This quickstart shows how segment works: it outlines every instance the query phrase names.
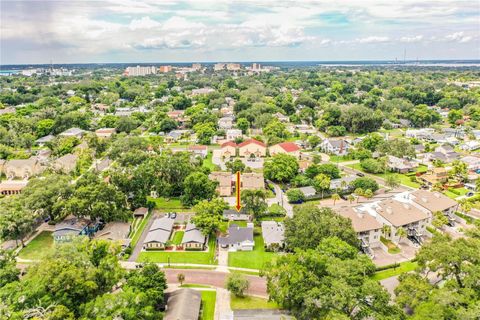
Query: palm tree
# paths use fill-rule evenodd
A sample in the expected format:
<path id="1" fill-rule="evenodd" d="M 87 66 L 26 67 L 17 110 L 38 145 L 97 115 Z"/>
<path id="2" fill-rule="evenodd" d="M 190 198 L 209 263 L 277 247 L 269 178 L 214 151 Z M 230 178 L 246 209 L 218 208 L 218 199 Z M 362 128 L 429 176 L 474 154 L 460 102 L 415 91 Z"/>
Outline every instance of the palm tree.
<path id="1" fill-rule="evenodd" d="M 363 195 L 366 199 L 371 199 L 373 196 L 374 195 L 371 189 L 367 189 L 367 191 L 366 189 Z"/>
<path id="2" fill-rule="evenodd" d="M 440 211 L 436 211 L 435 213 L 434 211 L 434 218 L 432 222 L 432 226 L 433 225 L 437 228 L 442 228 L 450 222 L 444 213 Z"/>
<path id="3" fill-rule="evenodd" d="M 321 191 L 322 198 L 323 200 L 324 195 L 324 191 L 329 189 L 330 187 L 330 179 L 327 175 L 323 174 L 318 174 L 314 179 L 314 186 L 317 191 Z"/>
<path id="4" fill-rule="evenodd" d="M 351 194 L 350 193 L 347 197 L 348 201 L 349 199 L 350 205 L 355 199 L 355 197 Z"/>
<path id="5" fill-rule="evenodd" d="M 399 238 L 399 242 L 401 239 L 402 238 L 408 236 L 406 231 L 403 227 L 399 227 L 401 228 L 398 228 L 396 234 Z"/>
<path id="6" fill-rule="evenodd" d="M 361 195 L 362 196 L 364 194 L 364 190 L 361 188 L 357 188 L 357 190 L 356 188 L 354 192 L 357 196 L 357 204 Z"/>
<path id="7" fill-rule="evenodd" d="M 391 227 L 388 225 L 384 225 L 382 228 L 382 232 L 385 237 L 385 238 L 389 238 L 390 236 L 391 231 Z"/>
<path id="8" fill-rule="evenodd" d="M 336 193 L 332 195 L 331 198 L 332 198 L 334 202 L 333 205 L 335 206 L 336 201 L 339 200 L 340 200 L 340 198 L 339 194 Z"/>

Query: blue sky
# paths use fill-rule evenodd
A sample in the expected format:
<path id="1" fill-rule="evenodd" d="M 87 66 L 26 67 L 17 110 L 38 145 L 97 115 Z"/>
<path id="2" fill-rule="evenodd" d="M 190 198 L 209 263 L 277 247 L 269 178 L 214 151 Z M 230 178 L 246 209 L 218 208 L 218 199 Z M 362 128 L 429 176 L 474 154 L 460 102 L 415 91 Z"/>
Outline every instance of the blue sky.
<path id="1" fill-rule="evenodd" d="M 35 63 L 49 63 L 51 59 L 56 63 L 123 62 L 251 61 L 300 60 L 351 60 L 402 59 L 406 48 L 407 59 L 480 59 L 480 7 L 477 1 L 435 0 L 378 0 L 338 1 L 324 0 L 294 1 L 279 0 L 273 1 L 235 1 L 221 0 L 211 1 L 193 0 L 189 1 L 161 0 L 136 1 L 132 0 L 92 1 L 17 1 L 1 0 L 0 5 L 0 64 Z"/>

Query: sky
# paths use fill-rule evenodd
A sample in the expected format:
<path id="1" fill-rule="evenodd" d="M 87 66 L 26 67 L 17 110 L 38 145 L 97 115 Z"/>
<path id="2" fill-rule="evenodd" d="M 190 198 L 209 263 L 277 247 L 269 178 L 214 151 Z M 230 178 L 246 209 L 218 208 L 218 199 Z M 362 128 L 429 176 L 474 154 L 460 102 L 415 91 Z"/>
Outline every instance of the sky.
<path id="1" fill-rule="evenodd" d="M 328 61 L 357 60 L 403 60 L 405 52 L 407 60 L 446 59 L 480 59 L 480 0 L 315 0 L 297 1 L 279 0 L 235 1 L 227 0 L 205 1 L 200 0 L 180 1 L 173 0 L 51 1 L 0 0 L 0 64 L 85 63 L 142 63 L 222 61 Z"/>

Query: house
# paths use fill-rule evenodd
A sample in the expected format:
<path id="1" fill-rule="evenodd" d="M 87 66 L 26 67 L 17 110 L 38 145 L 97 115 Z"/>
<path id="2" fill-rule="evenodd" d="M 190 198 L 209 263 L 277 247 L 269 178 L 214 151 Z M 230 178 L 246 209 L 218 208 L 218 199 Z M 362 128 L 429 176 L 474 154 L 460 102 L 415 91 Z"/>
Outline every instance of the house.
<path id="1" fill-rule="evenodd" d="M 135 211 L 133 213 L 134 217 L 141 217 L 141 218 L 145 217 L 148 213 L 148 208 L 144 207 L 142 207 L 135 209 Z"/>
<path id="2" fill-rule="evenodd" d="M 90 236 L 98 230 L 98 224 L 94 224 L 91 220 L 84 218 L 79 218 L 71 216 L 60 222 L 55 225 L 55 229 L 53 233 L 53 237 L 56 242 L 64 242 L 69 241 L 78 236 Z"/>
<path id="3" fill-rule="evenodd" d="M 174 223 L 174 219 L 168 217 L 159 218 L 155 219 L 147 234 L 147 235 L 143 243 L 143 248 L 146 250 L 164 250 L 170 238 L 173 228 Z"/>
<path id="4" fill-rule="evenodd" d="M 196 156 L 203 158 L 206 158 L 208 154 L 208 147 L 203 145 L 191 145 L 188 147 L 188 151 L 192 153 L 195 157 Z"/>
<path id="5" fill-rule="evenodd" d="M 190 133 L 190 131 L 188 130 L 172 130 L 167 134 L 165 138 L 170 142 L 175 141 L 177 141 L 183 137 Z"/>
<path id="6" fill-rule="evenodd" d="M 270 221 L 262 221 L 261 225 L 265 248 L 271 250 L 276 250 L 284 247 L 284 225 L 282 222 Z"/>
<path id="7" fill-rule="evenodd" d="M 71 128 L 59 134 L 59 136 L 66 137 L 74 137 L 78 139 L 81 139 L 84 135 L 86 132 L 86 131 L 79 128 Z"/>
<path id="8" fill-rule="evenodd" d="M 223 160 L 227 160 L 227 161 L 231 158 L 236 156 L 237 148 L 237 144 L 232 141 L 227 141 L 221 145 L 220 152 L 220 156 Z"/>
<path id="9" fill-rule="evenodd" d="M 427 155 L 427 158 L 431 161 L 438 160 L 443 162 L 446 163 L 452 162 L 452 161 L 457 159 L 461 156 L 456 152 L 455 152 L 453 147 L 451 145 L 445 144 L 436 148 L 435 151 Z"/>
<path id="10" fill-rule="evenodd" d="M 459 160 L 467 164 L 468 171 L 469 170 L 476 171 L 480 169 L 480 157 L 476 156 L 466 156 L 462 158 Z"/>
<path id="11" fill-rule="evenodd" d="M 436 184 L 439 183 L 443 183 L 447 181 L 448 179 L 448 174 L 445 168 L 443 167 L 436 167 L 427 173 L 420 176 L 419 179 L 431 186 Z"/>
<path id="12" fill-rule="evenodd" d="M 221 129 L 231 129 L 233 126 L 233 117 L 223 117 L 218 120 L 218 127 Z"/>
<path id="13" fill-rule="evenodd" d="M 373 251 L 372 248 L 376 248 L 380 246 L 380 238 L 382 234 L 382 224 L 378 221 L 371 215 L 367 212 L 361 211 L 355 208 L 345 206 L 335 210 L 341 216 L 350 220 L 353 228 L 356 233 L 359 240 L 360 240 L 362 249 L 366 254 L 373 255 Z"/>
<path id="14" fill-rule="evenodd" d="M 200 315 L 201 305 L 201 295 L 200 291 L 188 288 L 182 288 L 172 292 L 166 293 L 165 299 L 166 303 L 166 307 L 165 314 L 163 318 L 165 320 L 198 320 Z"/>
<path id="15" fill-rule="evenodd" d="M 3 170 L 5 174 L 8 179 L 18 178 L 27 179 L 33 176 L 40 174 L 43 170 L 43 168 L 40 163 L 38 159 L 32 158 L 27 159 L 20 159 L 10 160 L 6 161 L 3 166 Z"/>
<path id="16" fill-rule="evenodd" d="M 223 219 L 231 221 L 248 221 L 250 220 L 250 216 L 246 213 L 245 214 L 245 210 L 243 208 L 239 211 L 231 209 L 224 210 L 222 216 L 223 214 Z"/>
<path id="17" fill-rule="evenodd" d="M 306 198 L 308 198 L 316 195 L 316 191 L 314 187 L 310 186 L 305 186 L 307 187 L 302 187 L 298 189 L 303 193 Z"/>
<path id="18" fill-rule="evenodd" d="M 467 151 L 474 151 L 480 149 L 480 142 L 473 140 L 471 140 L 466 142 L 460 146 L 461 149 Z"/>
<path id="19" fill-rule="evenodd" d="M 279 112 L 278 112 L 273 116 L 275 117 L 281 122 L 285 123 L 289 122 L 289 117 Z"/>
<path id="20" fill-rule="evenodd" d="M 22 181 L 14 180 L 8 180 L 0 182 L 0 194 L 6 196 L 11 195 L 15 195 L 20 194 L 23 189 L 27 186 L 28 182 L 29 181 L 21 180 Z"/>
<path id="21" fill-rule="evenodd" d="M 228 230 L 228 236 L 219 237 L 218 240 L 219 245 L 223 248 L 228 248 L 232 251 L 252 251 L 255 245 L 253 236 L 253 232 L 254 228 L 252 223 L 247 223 L 247 227 L 240 227 L 235 224 L 231 224 Z"/>
<path id="22" fill-rule="evenodd" d="M 337 190 L 346 191 L 350 189 L 351 188 L 350 184 L 358 177 L 356 176 L 350 175 L 352 176 L 346 176 L 336 179 L 332 179 L 330 182 L 330 189 L 333 190 Z"/>
<path id="23" fill-rule="evenodd" d="M 191 96 L 203 95 L 208 94 L 216 91 L 212 88 L 200 88 L 198 89 L 192 89 Z"/>
<path id="24" fill-rule="evenodd" d="M 416 242 L 421 243 L 426 227 L 429 222 L 430 218 L 429 214 L 415 206 L 409 203 L 403 202 L 393 199 L 387 199 L 379 202 L 377 205 L 376 212 L 378 213 L 376 217 L 379 222 L 390 227 L 390 232 L 387 236 L 392 242 L 397 243 L 401 240 L 398 231 L 402 227 L 406 232 L 408 237 L 416 240 Z"/>
<path id="25" fill-rule="evenodd" d="M 241 175 L 241 179 L 242 189 L 245 190 L 252 190 L 263 189 L 265 188 L 265 184 L 263 174 L 259 173 L 252 172 L 250 173 L 244 173 Z"/>
<path id="26" fill-rule="evenodd" d="M 350 146 L 348 142 L 346 140 L 340 139 L 324 139 L 320 145 L 320 149 L 327 153 L 332 154 L 339 155 L 346 155 L 348 152 Z"/>
<path id="27" fill-rule="evenodd" d="M 216 190 L 219 194 L 221 196 L 230 196 L 232 192 L 232 174 L 229 172 L 213 172 L 209 175 L 209 179 L 218 182 L 218 185 Z"/>
<path id="28" fill-rule="evenodd" d="M 252 158 L 265 157 L 266 155 L 266 146 L 264 143 L 254 139 L 250 139 L 243 142 L 238 145 L 239 152 L 239 156 L 241 157 Z"/>
<path id="29" fill-rule="evenodd" d="M 416 144 L 418 145 L 414 145 L 414 147 L 416 154 L 423 154 L 425 151 L 425 146 L 422 144 Z"/>
<path id="30" fill-rule="evenodd" d="M 296 157 L 297 159 L 300 158 L 300 147 L 294 143 L 292 142 L 284 142 L 271 146 L 269 149 L 270 156 L 273 156 L 277 154 L 288 154 Z"/>
<path id="31" fill-rule="evenodd" d="M 239 129 L 228 129 L 226 132 L 226 139 L 229 140 L 234 140 L 238 138 L 242 138 L 243 135 L 241 130 Z"/>
<path id="32" fill-rule="evenodd" d="M 432 135 L 435 131 L 433 128 L 423 128 L 421 129 L 407 129 L 405 133 L 405 136 L 408 138 L 415 138 L 423 140 L 430 140 Z"/>
<path id="33" fill-rule="evenodd" d="M 58 172 L 66 173 L 67 174 L 73 171 L 76 167 L 78 156 L 73 154 L 67 154 L 55 160 L 53 164 L 53 169 Z"/>
<path id="34" fill-rule="evenodd" d="M 56 137 L 52 135 L 49 135 L 42 137 L 36 140 L 35 143 L 37 145 L 41 147 L 45 146 L 48 143 L 52 142 L 55 138 Z"/>
<path id="35" fill-rule="evenodd" d="M 110 167 L 110 165 L 114 162 L 109 158 L 108 157 L 103 159 L 95 161 L 94 168 L 97 172 L 101 172 L 104 171 Z"/>
<path id="36" fill-rule="evenodd" d="M 105 225 L 103 229 L 98 231 L 95 236 L 95 239 L 100 239 L 112 241 L 120 244 L 124 248 L 129 247 L 131 239 L 128 238 L 129 232 L 130 234 L 131 228 L 130 223 L 124 222 L 110 222 Z"/>
<path id="37" fill-rule="evenodd" d="M 206 236 L 198 229 L 196 227 L 192 222 L 189 222 L 186 227 L 182 240 L 182 244 L 185 248 L 187 250 L 197 250 L 201 251 L 204 250 L 206 242 Z"/>
<path id="38" fill-rule="evenodd" d="M 429 211 L 432 215 L 436 212 L 442 212 L 449 220 L 452 225 L 455 222 L 456 218 L 454 213 L 458 210 L 459 204 L 454 200 L 444 195 L 439 192 L 433 192 L 425 190 L 417 190 L 409 194 L 411 200 L 415 203 L 421 207 Z"/>
<path id="39" fill-rule="evenodd" d="M 400 158 L 393 156 L 389 155 L 388 157 L 387 155 L 387 162 L 386 164 L 389 169 L 395 172 L 402 173 L 407 173 L 413 171 L 418 167 L 418 163 L 409 160 L 404 158 Z"/>
<path id="40" fill-rule="evenodd" d="M 109 138 L 115 134 L 116 133 L 116 129 L 114 128 L 100 128 L 102 129 L 97 129 L 95 132 L 96 136 L 100 138 Z"/>

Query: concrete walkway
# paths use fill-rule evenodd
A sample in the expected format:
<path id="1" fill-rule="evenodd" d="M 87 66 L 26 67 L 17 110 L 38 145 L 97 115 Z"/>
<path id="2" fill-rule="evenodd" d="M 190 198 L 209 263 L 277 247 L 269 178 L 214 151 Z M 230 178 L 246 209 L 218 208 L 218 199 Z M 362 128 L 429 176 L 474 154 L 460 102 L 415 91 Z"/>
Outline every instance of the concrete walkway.
<path id="1" fill-rule="evenodd" d="M 230 294 L 228 290 L 222 288 L 218 288 L 217 291 L 215 308 L 215 312 L 214 319 L 217 320 L 229 320 L 233 319 L 233 312 L 230 306 Z"/>
<path id="2" fill-rule="evenodd" d="M 293 217 L 293 206 L 289 203 L 285 193 L 282 190 L 279 185 L 276 184 L 272 182 L 269 182 L 273 184 L 275 192 L 275 198 L 278 204 L 283 207 L 286 211 L 286 216 L 289 217 Z"/>

